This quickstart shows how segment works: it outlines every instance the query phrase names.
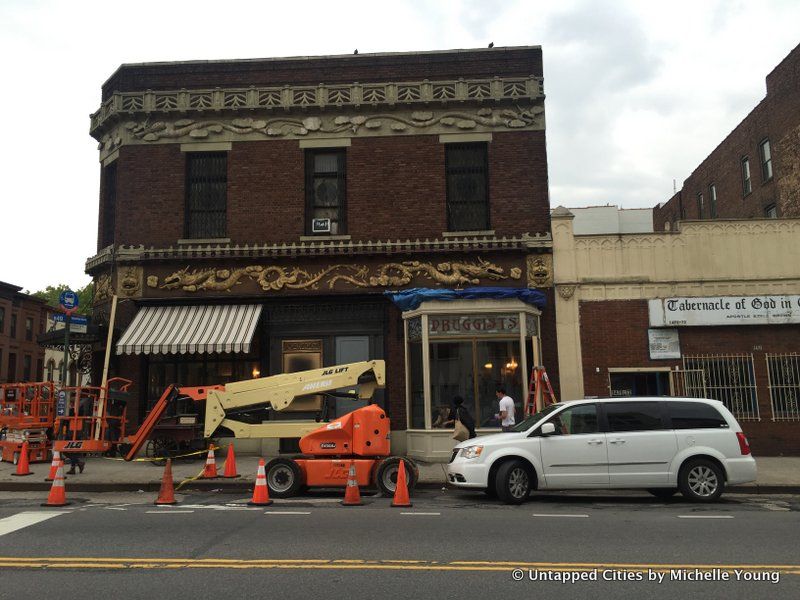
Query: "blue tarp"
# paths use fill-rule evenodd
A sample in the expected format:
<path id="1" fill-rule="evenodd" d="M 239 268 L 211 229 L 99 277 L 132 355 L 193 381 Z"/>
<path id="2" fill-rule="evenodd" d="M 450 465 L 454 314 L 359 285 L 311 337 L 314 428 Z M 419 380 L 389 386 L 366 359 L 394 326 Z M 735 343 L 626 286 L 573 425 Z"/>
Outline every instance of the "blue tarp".
<path id="1" fill-rule="evenodd" d="M 403 311 L 413 310 L 419 307 L 423 301 L 440 300 L 449 301 L 463 299 L 519 299 L 540 309 L 544 308 L 546 304 L 546 296 L 538 290 L 525 288 L 485 287 L 472 287 L 461 290 L 443 289 L 415 288 L 399 291 L 387 291 L 383 293 Z"/>

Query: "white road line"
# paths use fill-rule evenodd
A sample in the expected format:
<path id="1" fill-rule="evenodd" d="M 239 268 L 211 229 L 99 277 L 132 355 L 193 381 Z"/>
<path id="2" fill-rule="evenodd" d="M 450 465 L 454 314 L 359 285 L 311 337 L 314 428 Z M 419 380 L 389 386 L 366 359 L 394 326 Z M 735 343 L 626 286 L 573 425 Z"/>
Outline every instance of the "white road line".
<path id="1" fill-rule="evenodd" d="M 676 518 L 689 519 L 733 519 L 734 517 L 730 515 L 680 515 Z"/>
<path id="2" fill-rule="evenodd" d="M 167 510 L 169 511 L 161 510 L 148 510 L 145 514 L 186 514 L 196 512 L 193 510 Z"/>
<path id="3" fill-rule="evenodd" d="M 312 513 L 309 511 L 267 511 L 263 514 L 268 515 L 309 515 Z"/>
<path id="4" fill-rule="evenodd" d="M 550 518 L 550 517 L 561 518 L 587 518 L 590 516 L 587 514 L 545 514 L 535 513 L 531 516 L 537 517 Z"/>
<path id="5" fill-rule="evenodd" d="M 414 515 L 433 516 L 438 516 L 442 514 L 439 512 L 402 512 L 399 514 L 404 515 Z"/>
<path id="6" fill-rule="evenodd" d="M 1 519 L 0 520 L 0 536 L 28 527 L 60 515 L 69 514 L 67 511 L 30 511 L 28 512 L 23 512 Z"/>

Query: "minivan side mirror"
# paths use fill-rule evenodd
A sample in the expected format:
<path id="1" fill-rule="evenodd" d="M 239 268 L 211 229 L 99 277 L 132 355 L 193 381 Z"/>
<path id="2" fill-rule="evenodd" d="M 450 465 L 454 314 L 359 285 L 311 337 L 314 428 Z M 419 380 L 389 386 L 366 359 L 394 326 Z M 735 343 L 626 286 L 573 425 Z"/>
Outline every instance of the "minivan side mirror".
<path id="1" fill-rule="evenodd" d="M 555 434 L 555 427 L 552 422 L 548 422 L 541 425 L 540 432 L 542 436 L 549 436 Z"/>

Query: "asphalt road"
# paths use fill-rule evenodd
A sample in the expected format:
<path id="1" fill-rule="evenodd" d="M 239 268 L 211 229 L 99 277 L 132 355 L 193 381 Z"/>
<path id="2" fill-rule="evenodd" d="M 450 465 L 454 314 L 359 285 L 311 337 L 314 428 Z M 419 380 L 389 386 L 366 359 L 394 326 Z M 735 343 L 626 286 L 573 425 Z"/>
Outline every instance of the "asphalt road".
<path id="1" fill-rule="evenodd" d="M 151 494 L 95 494 L 69 498 L 74 504 L 64 509 L 41 508 L 42 494 L 2 493 L 0 499 L 0 598 L 50 597 L 65 598 L 254 598 L 429 598 L 575 597 L 656 598 L 800 598 L 800 558 L 797 554 L 797 538 L 800 531 L 800 497 L 728 495 L 725 501 L 708 507 L 677 500 L 666 503 L 638 493 L 538 495 L 520 507 L 505 506 L 476 493 L 425 490 L 415 497 L 411 509 L 389 508 L 389 499 L 365 497 L 364 507 L 341 507 L 336 494 L 319 493 L 309 497 L 276 502 L 269 508 L 248 508 L 244 497 L 210 493 L 190 494 L 174 507 L 153 507 Z M 573 583 L 563 583 L 563 578 L 584 578 Z"/>

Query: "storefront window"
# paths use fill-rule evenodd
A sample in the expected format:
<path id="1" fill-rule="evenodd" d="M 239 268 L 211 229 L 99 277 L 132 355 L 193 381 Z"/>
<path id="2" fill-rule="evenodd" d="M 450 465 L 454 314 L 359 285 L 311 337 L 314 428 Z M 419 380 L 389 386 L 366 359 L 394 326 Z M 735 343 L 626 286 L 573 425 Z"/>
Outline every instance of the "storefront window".
<path id="1" fill-rule="evenodd" d="M 478 400 L 476 411 L 477 416 L 476 421 L 479 427 L 497 427 L 501 425 L 493 418 L 498 411 L 498 401 L 495 393 L 498 387 L 504 387 L 507 393 L 515 402 L 516 422 L 520 421 L 522 416 L 522 380 L 519 343 L 513 340 L 499 341 L 489 341 L 477 340 L 476 344 Z"/>
<path id="2" fill-rule="evenodd" d="M 425 424 L 424 391 L 423 374 L 422 343 L 408 343 L 408 351 L 410 375 L 409 379 L 410 411 L 410 420 L 411 428 L 416 429 L 425 429 Z"/>
<path id="3" fill-rule="evenodd" d="M 430 347 L 430 362 L 432 426 L 436 428 L 442 427 L 447 418 L 454 396 L 462 396 L 465 404 L 473 412 L 472 408 L 475 404 L 473 346 L 471 341 L 464 342 L 431 342 Z"/>

